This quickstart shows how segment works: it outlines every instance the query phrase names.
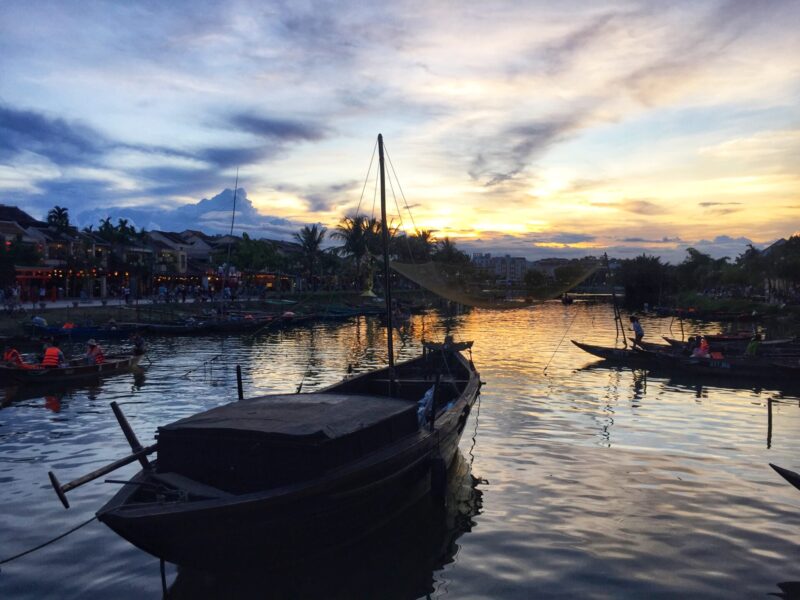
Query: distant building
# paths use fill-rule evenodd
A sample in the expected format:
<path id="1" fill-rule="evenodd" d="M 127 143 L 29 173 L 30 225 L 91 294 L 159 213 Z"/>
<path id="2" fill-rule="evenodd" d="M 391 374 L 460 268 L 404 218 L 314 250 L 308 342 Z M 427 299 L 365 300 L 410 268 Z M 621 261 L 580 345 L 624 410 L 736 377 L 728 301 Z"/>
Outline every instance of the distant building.
<path id="1" fill-rule="evenodd" d="M 472 263 L 478 268 L 493 276 L 496 280 L 501 280 L 507 283 L 515 283 L 522 282 L 528 269 L 528 261 L 523 257 L 513 257 L 509 255 L 494 257 L 489 253 L 474 253 L 472 257 Z"/>

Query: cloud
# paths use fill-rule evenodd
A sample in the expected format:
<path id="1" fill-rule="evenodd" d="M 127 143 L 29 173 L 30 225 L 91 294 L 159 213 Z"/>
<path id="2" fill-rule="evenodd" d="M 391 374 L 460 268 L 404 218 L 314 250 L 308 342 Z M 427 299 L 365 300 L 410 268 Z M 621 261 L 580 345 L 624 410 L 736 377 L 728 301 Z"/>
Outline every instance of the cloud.
<path id="1" fill-rule="evenodd" d="M 592 234 L 588 234 L 569 232 L 563 232 L 544 235 L 529 236 L 528 239 L 535 243 L 541 243 L 560 244 L 567 245 L 595 241 L 598 237 Z"/>
<path id="2" fill-rule="evenodd" d="M 576 111 L 573 115 L 512 125 L 491 138 L 482 140 L 480 146 L 485 149 L 479 152 L 472 160 L 468 173 L 473 180 L 489 179 L 484 184 L 489 187 L 511 180 L 524 170 L 533 157 L 543 154 L 550 146 L 565 139 L 577 129 L 583 117 L 583 111 Z"/>
<path id="3" fill-rule="evenodd" d="M 316 125 L 288 119 L 280 119 L 267 117 L 246 113 L 239 113 L 231 116 L 228 121 L 232 126 L 244 132 L 273 140 L 292 141 L 314 141 L 322 139 L 327 133 L 326 128 Z"/>
<path id="4" fill-rule="evenodd" d="M 618 205 L 621 210 L 642 215 L 655 215 L 667 213 L 669 211 L 662 206 L 649 200 L 625 200 Z"/>
<path id="5" fill-rule="evenodd" d="M 660 239 L 649 239 L 638 237 L 630 237 L 622 238 L 620 241 L 627 243 L 636 243 L 659 244 L 672 244 L 681 243 L 683 240 L 678 236 L 670 238 L 666 236 Z"/>
<path id="6" fill-rule="evenodd" d="M 740 205 L 744 203 L 740 202 L 700 202 L 698 206 L 705 207 L 727 206 L 734 205 Z"/>
<path id="7" fill-rule="evenodd" d="M 30 152 L 43 156 L 58 165 L 75 165 L 95 162 L 111 145 L 102 135 L 90 127 L 79 122 L 51 117 L 34 111 L 18 109 L 5 105 L 0 105 L 0 158 L 11 159 L 24 152 Z"/>

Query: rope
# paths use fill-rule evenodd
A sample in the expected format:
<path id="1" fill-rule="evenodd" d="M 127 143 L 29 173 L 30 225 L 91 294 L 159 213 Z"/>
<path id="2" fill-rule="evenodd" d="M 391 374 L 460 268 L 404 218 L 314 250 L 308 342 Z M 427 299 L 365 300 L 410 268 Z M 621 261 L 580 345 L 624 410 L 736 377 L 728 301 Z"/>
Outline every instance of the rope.
<path id="1" fill-rule="evenodd" d="M 360 210 L 361 202 L 362 202 L 366 187 L 371 171 L 372 166 L 377 148 L 377 138 L 372 152 L 372 154 L 365 178 L 364 184 L 362 188 L 362 192 L 357 207 L 355 215 L 358 215 Z"/>
<path id="2" fill-rule="evenodd" d="M 398 187 L 405 206 L 415 231 L 418 231 L 411 209 L 406 199 L 400 183 L 399 178 L 396 173 L 394 166 L 389 156 L 388 149 L 384 143 L 384 150 L 395 180 L 397 181 Z"/>
<path id="3" fill-rule="evenodd" d="M 96 519 L 96 515 L 69 530 L 53 538 L 48 541 L 15 555 L 2 560 L 0 560 L 0 565 L 8 563 L 29 554 L 45 547 L 63 538 L 87 525 Z"/>
<path id="4" fill-rule="evenodd" d="M 567 334 L 571 328 L 578 314 L 576 311 L 568 327 L 565 331 L 559 343 L 547 363 L 543 370 L 543 374 L 547 374 L 546 372 L 557 352 L 564 340 Z"/>

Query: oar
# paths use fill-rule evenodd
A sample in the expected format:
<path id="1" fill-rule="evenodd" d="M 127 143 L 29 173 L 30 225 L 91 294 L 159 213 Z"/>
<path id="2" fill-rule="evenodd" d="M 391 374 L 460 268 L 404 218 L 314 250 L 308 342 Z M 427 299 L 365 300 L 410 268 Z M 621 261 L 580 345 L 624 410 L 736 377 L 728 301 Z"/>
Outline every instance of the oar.
<path id="1" fill-rule="evenodd" d="M 54 472 L 50 471 L 48 473 L 50 481 L 58 497 L 66 509 L 70 507 L 69 503 L 66 497 L 67 492 L 124 466 L 141 459 L 153 453 L 157 450 L 157 444 L 143 448 L 139 451 L 109 464 L 63 485 L 61 485 Z"/>
<path id="2" fill-rule="evenodd" d="M 90 473 L 65 484 L 61 485 L 55 474 L 51 470 L 47 473 L 55 491 L 65 508 L 69 508 L 69 503 L 66 497 L 67 492 L 135 461 L 139 461 L 144 470 L 149 470 L 152 466 L 146 457 L 157 450 L 157 443 L 147 447 L 142 447 L 124 415 L 116 402 L 111 402 L 111 407 L 126 438 L 132 450 L 132 454 L 113 462 Z"/>
<path id="3" fill-rule="evenodd" d="M 795 472 L 778 466 L 774 464 L 770 463 L 770 466 L 780 475 L 787 481 L 796 488 L 800 490 L 800 473 Z"/>

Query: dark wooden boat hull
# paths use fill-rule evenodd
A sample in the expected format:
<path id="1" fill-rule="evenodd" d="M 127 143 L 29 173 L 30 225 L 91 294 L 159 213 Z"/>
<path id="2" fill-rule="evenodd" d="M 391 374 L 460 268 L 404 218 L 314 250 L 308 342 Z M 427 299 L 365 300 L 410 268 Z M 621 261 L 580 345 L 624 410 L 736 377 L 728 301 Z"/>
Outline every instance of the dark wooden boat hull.
<path id="1" fill-rule="evenodd" d="M 800 473 L 795 472 L 778 466 L 774 464 L 770 463 L 770 466 L 788 482 L 800 491 Z"/>
<path id="2" fill-rule="evenodd" d="M 141 486 L 164 485 L 152 472 L 143 470 L 97 512 L 98 519 L 142 550 L 176 564 L 204 568 L 263 560 L 290 561 L 316 550 L 324 550 L 357 538 L 442 486 L 447 468 L 456 454 L 460 437 L 480 388 L 479 376 L 460 354 L 455 354 L 470 371 L 470 379 L 451 407 L 443 411 L 432 431 L 427 427 L 314 479 L 254 492 L 235 494 L 213 490 L 204 498 L 202 484 L 193 497 L 192 485 L 166 486 L 163 501 L 143 502 L 136 500 Z M 323 391 L 349 391 L 359 378 L 352 378 Z"/>
<path id="3" fill-rule="evenodd" d="M 793 379 L 800 375 L 800 366 L 786 363 L 782 364 L 771 358 L 755 358 L 737 357 L 714 359 L 716 358 L 695 358 L 664 352 L 655 352 L 637 349 L 620 349 L 573 342 L 576 346 L 589 353 L 614 363 L 633 367 L 669 370 L 691 374 L 764 380 L 782 380 Z"/>
<path id="4" fill-rule="evenodd" d="M 0 365 L 0 379 L 4 381 L 27 385 L 47 385 L 104 378 L 128 372 L 140 362 L 142 356 L 132 356 L 120 359 L 111 359 L 99 365 L 71 364 L 65 367 L 25 369 Z"/>

